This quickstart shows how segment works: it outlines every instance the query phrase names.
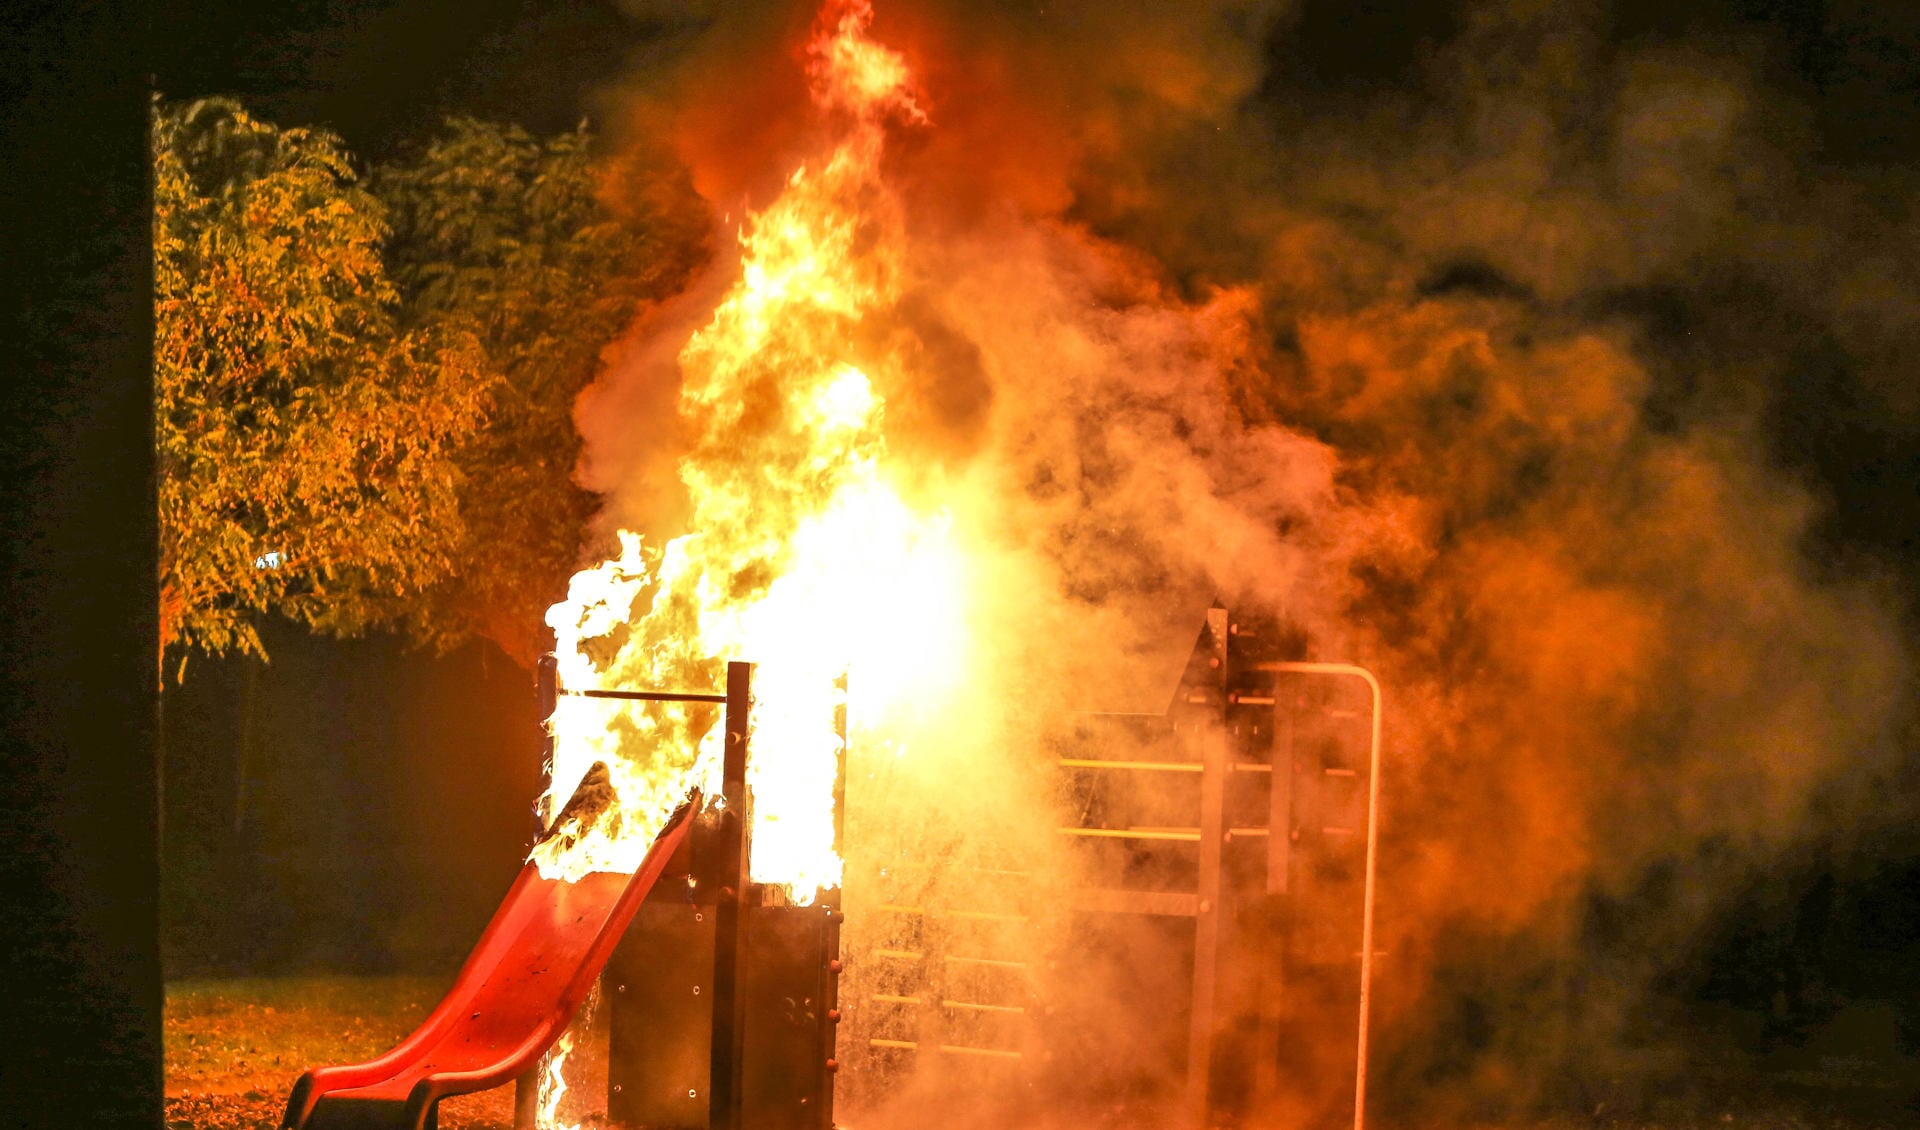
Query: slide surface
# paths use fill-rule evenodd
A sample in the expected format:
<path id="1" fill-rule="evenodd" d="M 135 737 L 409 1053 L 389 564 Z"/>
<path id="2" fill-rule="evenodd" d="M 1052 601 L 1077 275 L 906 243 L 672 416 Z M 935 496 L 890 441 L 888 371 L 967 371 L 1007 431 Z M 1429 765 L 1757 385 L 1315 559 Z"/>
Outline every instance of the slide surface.
<path id="1" fill-rule="evenodd" d="M 303 1075 L 292 1092 L 283 1125 L 294 1130 L 355 1130 L 393 1127 L 416 1130 L 434 1125 L 436 1102 L 447 1096 L 489 1089 L 512 1081 L 533 1067 L 565 1030 L 639 906 L 689 832 L 699 801 L 698 792 L 671 818 L 634 874 L 592 873 L 575 882 L 542 878 L 533 862 L 525 865 L 443 1000 L 415 1032 L 385 1055 L 369 1063 L 316 1068 Z"/>

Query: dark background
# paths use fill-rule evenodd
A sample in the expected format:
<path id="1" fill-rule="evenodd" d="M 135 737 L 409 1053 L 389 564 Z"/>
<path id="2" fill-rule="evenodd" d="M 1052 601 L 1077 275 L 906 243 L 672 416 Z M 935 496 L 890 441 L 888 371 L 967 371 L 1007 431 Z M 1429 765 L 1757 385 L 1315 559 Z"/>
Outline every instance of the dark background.
<path id="1" fill-rule="evenodd" d="M 150 88 L 171 99 L 230 93 L 278 124 L 331 126 L 362 159 L 378 159 L 456 111 L 554 131 L 577 123 L 585 95 L 646 45 L 647 29 L 602 3 L 310 0 L 279 5 L 14 3 L 0 19 L 0 199 L 7 205 L 0 240 L 0 450 L 6 457 L 0 668 L 6 738 L 0 926 L 10 1029 L 0 1061 L 0 1103 L 10 1125 L 156 1125 L 159 1121 L 159 952 L 163 918 L 169 974 L 443 968 L 465 949 L 525 846 L 536 743 L 527 675 L 480 646 L 437 659 L 384 639 L 332 644 L 270 629 L 274 663 L 194 661 L 186 685 L 166 692 L 163 757 L 154 689 L 153 518 L 149 438 L 151 325 L 144 116 Z M 1876 831 L 1803 840 L 1751 889 L 1730 892 L 1697 952 L 1677 956 L 1664 989 L 1679 1021 L 1736 1029 L 1761 1065 L 1817 1042 L 1839 1014 L 1886 1016 L 1885 1054 L 1920 1054 L 1920 830 L 1899 815 L 1919 776 L 1910 757 L 1903 779 L 1887 783 L 1890 819 Z M 1920 10 L 1910 5 L 1772 0 L 1672 0 L 1611 6 L 1620 42 L 1744 33 L 1767 36 L 1770 81 L 1811 109 L 1817 173 L 1842 180 L 1906 173 L 1920 155 Z M 1920 421 L 1879 411 L 1848 392 L 1850 359 L 1814 339 L 1772 425 L 1775 458 L 1834 500 L 1809 555 L 1874 561 L 1909 597 L 1920 590 Z M 1417 86 L 1421 53 L 1459 31 L 1462 4 L 1310 1 L 1270 53 L 1272 99 Z M 1640 316 L 1667 329 L 1675 362 L 1725 327 L 1728 297 L 1708 281 L 1640 298 Z M 1659 875 L 1636 894 L 1592 902 L 1587 944 L 1596 963 L 1632 945 L 1633 917 L 1660 905 Z M 155 818 L 165 777 L 165 833 Z"/>
<path id="2" fill-rule="evenodd" d="M 153 738 L 157 624 L 155 496 L 151 471 L 152 280 L 141 13 L 133 5 L 32 3 L 7 6 L 0 18 L 0 327 L 0 721 L 0 1007 L 6 1017 L 0 1066 L 0 1119 L 13 1126 L 156 1126 L 161 1107 Z"/>
<path id="3" fill-rule="evenodd" d="M 391 636 L 344 642 L 311 639 L 296 627 L 272 625 L 265 634 L 272 662 L 236 659 L 191 664 L 186 682 L 164 691 L 163 953 L 168 977 L 231 976 L 321 970 L 343 972 L 449 972 L 463 959 L 531 847 L 541 745 L 531 676 L 485 644 L 438 657 L 413 651 Z"/>
<path id="4" fill-rule="evenodd" d="M 442 657 L 389 637 L 329 642 L 284 625 L 262 625 L 270 660 L 192 658 L 185 679 L 163 691 L 163 948 L 168 976 L 451 970 L 464 955 L 530 847 L 540 747 L 531 676 L 490 644 L 474 644 Z M 542 133 L 577 126 L 594 87 L 616 75 L 646 31 L 621 17 L 614 4 L 435 0 L 310 2 L 267 5 L 159 4 L 153 88 L 170 101 L 225 93 L 276 125 L 330 128 L 361 162 L 376 161 L 433 134 L 450 113 L 516 123 Z"/>

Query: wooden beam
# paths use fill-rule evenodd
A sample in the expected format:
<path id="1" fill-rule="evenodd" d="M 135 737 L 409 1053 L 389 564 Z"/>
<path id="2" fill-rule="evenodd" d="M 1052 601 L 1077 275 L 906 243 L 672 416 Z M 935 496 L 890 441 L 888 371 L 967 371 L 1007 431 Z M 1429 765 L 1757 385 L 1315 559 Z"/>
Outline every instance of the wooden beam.
<path id="1" fill-rule="evenodd" d="M 1186 1103 L 1192 1126 L 1204 1130 L 1208 1121 L 1211 1060 L 1218 969 L 1222 876 L 1221 860 L 1225 829 L 1225 793 L 1228 774 L 1227 733 L 1224 715 L 1226 703 L 1228 616 L 1226 608 L 1210 608 L 1207 617 L 1221 716 L 1202 728 L 1199 735 L 1201 770 L 1201 807 L 1192 1002 L 1189 1032 Z"/>
<path id="2" fill-rule="evenodd" d="M 739 985 L 741 907 L 749 876 L 750 826 L 745 779 L 750 730 L 752 663 L 728 662 L 722 788 L 722 833 L 718 838 L 721 857 L 716 870 L 722 879 L 715 909 L 715 937 L 709 1086 L 709 1130 L 742 1130 L 742 1072 L 745 1001 Z"/>

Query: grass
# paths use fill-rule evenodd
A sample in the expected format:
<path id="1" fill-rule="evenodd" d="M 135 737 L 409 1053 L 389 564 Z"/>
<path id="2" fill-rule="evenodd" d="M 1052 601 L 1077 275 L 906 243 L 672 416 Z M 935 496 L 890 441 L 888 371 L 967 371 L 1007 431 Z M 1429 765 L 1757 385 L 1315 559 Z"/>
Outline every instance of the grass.
<path id="1" fill-rule="evenodd" d="M 278 1127 L 286 1100 L 298 1075 L 311 1066 L 366 1061 L 388 1050 L 422 1021 L 449 983 L 446 978 L 413 976 L 308 976 L 295 978 L 175 981 L 167 986 L 164 1027 L 168 1130 L 273 1130 Z M 440 1125 L 448 1130 L 503 1130 L 511 1125 L 511 1088 L 442 1103 Z"/>
<path id="2" fill-rule="evenodd" d="M 447 986 L 444 978 L 404 976 L 382 977 L 317 976 L 304 978 L 183 981 L 168 985 L 164 1029 L 168 1094 L 229 1093 L 285 1082 L 286 1090 L 305 1068 L 322 1064 L 364 1061 L 383 1052 L 418 1025 Z"/>
<path id="3" fill-rule="evenodd" d="M 294 1081 L 308 1066 L 369 1060 L 392 1047 L 425 1017 L 447 986 L 447 978 L 415 976 L 308 976 L 272 979 L 184 980 L 168 984 L 165 1010 L 167 1130 L 276 1130 Z M 1620 1118 L 1603 1109 L 1582 1117 L 1556 1119 L 1526 1127 L 1481 1125 L 1473 1130 L 1890 1130 L 1915 1124 L 1913 1118 L 1864 1117 L 1822 1110 L 1823 1102 L 1781 1102 L 1738 1087 L 1724 1087 L 1729 1101 L 1716 1109 L 1689 1101 L 1672 1113 L 1654 1117 Z M 443 1102 L 439 1123 L 446 1130 L 508 1130 L 512 1120 L 512 1087 Z M 605 1095 L 605 1027 L 599 1023 L 583 1046 L 582 1073 L 562 1115 L 594 1125 L 593 1111 L 584 1106 Z M 1442 1130 L 1432 1126 L 1398 1126 L 1391 1130 Z"/>

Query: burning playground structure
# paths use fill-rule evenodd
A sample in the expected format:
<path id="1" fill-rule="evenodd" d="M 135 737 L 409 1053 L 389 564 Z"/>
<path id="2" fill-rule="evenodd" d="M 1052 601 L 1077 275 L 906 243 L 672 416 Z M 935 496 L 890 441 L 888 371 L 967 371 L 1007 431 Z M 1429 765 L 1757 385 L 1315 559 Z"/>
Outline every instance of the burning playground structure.
<path id="1" fill-rule="evenodd" d="M 1267 658 L 1286 644 L 1271 622 L 1258 631 L 1213 608 L 1166 711 L 1152 714 L 1078 713 L 1052 719 L 1033 744 L 1060 779 L 1061 825 L 1039 830 L 1094 850 L 1035 856 L 996 834 L 923 838 L 941 812 L 897 796 L 864 823 L 888 830 L 868 846 L 844 841 L 848 767 L 865 768 L 847 744 L 844 706 L 835 708 L 834 849 L 844 853 L 845 881 L 801 896 L 786 884 L 753 882 L 753 664 L 729 662 L 721 693 L 563 687 L 543 662 L 540 695 L 550 711 L 566 700 L 660 711 L 715 713 L 723 744 L 719 788 L 710 804 L 696 787 L 633 870 L 550 875 L 531 861 L 443 1003 L 411 1039 L 374 1064 L 309 1071 L 289 1102 L 289 1127 L 433 1126 L 440 1098 L 514 1083 L 517 1128 L 554 1127 L 574 1041 L 568 1022 L 594 991 L 607 993 L 611 1032 L 604 1112 L 613 1124 L 639 1127 L 832 1129 L 837 1111 L 889 1123 L 889 1107 L 937 1101 L 966 1118 L 1092 1117 L 1115 1101 L 1173 1126 L 1247 1125 L 1284 1108 L 1298 1126 L 1364 1124 L 1379 769 L 1380 686 L 1362 667 Z M 605 763 L 596 763 L 545 829 L 539 849 L 558 853 L 605 834 L 619 816 Z M 1133 1057 L 1087 1033 L 1121 1030 Z"/>
<path id="2" fill-rule="evenodd" d="M 723 1130 L 968 1120 L 1080 1123 L 1118 1107 L 1167 1125 L 1360 1125 L 1364 1118 L 1382 717 L 1381 686 L 1365 668 L 1320 661 L 1282 608 L 1208 609 L 1191 650 L 1156 665 L 1101 616 L 1064 617 L 1036 581 L 1031 550 L 995 526 L 1000 487 L 895 451 L 888 407 L 914 412 L 914 355 L 868 323 L 915 304 L 906 259 L 915 228 L 883 160 L 890 131 L 926 127 L 929 117 L 902 55 L 869 38 L 865 4 L 830 3 L 806 52 L 812 96 L 831 140 L 741 227 L 740 272 L 676 357 L 688 533 L 658 545 L 622 530 L 619 556 L 580 573 L 548 618 L 556 646 L 540 677 L 550 739 L 538 844 L 451 993 L 416 1035 L 376 1063 L 309 1072 L 288 1104 L 289 1127 L 430 1126 L 441 1097 L 517 1082 L 519 1124 L 553 1126 L 571 1074 L 570 1019 L 598 988 L 611 1018 L 606 1117 L 622 1125 Z M 1047 678 L 1020 637 L 1068 625 L 1089 635 L 1086 662 Z M 1193 632 L 1176 611 L 1134 637 Z"/>

